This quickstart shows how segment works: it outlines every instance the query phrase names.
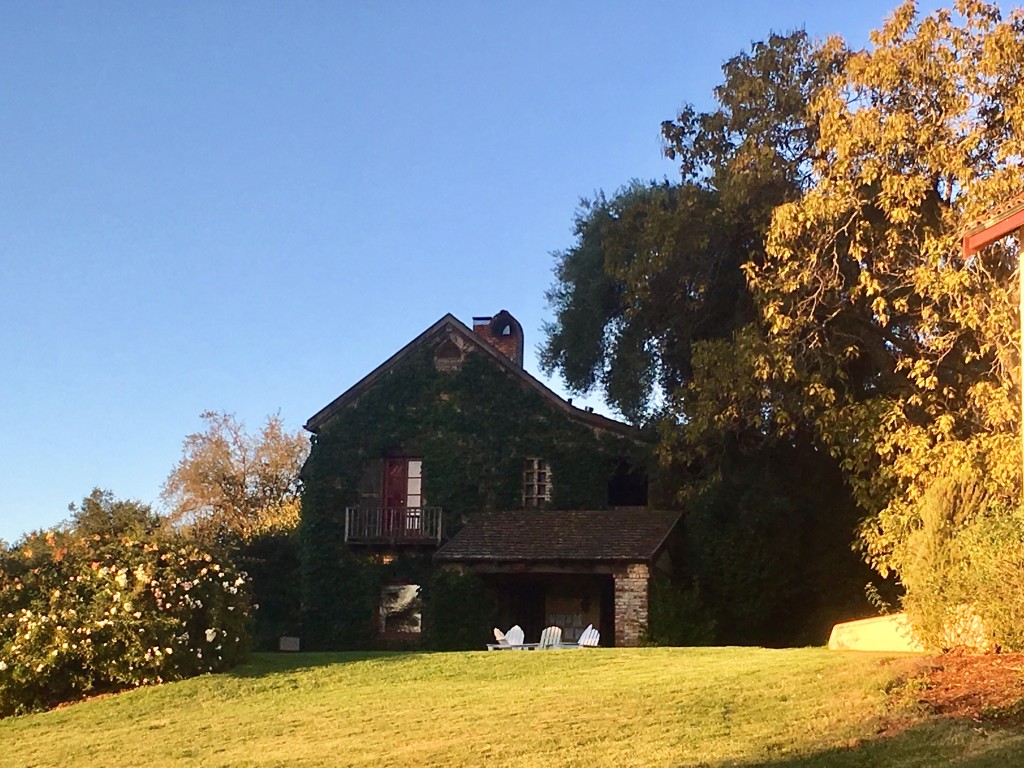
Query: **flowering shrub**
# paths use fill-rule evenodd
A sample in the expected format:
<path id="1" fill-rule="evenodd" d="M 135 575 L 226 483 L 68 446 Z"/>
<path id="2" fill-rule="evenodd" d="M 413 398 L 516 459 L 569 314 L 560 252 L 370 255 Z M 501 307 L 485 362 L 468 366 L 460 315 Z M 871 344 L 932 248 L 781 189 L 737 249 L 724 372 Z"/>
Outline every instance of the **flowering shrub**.
<path id="1" fill-rule="evenodd" d="M 87 694 L 168 681 L 229 668 L 243 659 L 247 647 L 250 601 L 245 576 L 228 564 L 220 563 L 194 543 L 179 536 L 135 536 L 106 533 L 83 536 L 59 532 L 30 535 L 7 550 L 0 550 L 0 716 L 52 706 Z"/>

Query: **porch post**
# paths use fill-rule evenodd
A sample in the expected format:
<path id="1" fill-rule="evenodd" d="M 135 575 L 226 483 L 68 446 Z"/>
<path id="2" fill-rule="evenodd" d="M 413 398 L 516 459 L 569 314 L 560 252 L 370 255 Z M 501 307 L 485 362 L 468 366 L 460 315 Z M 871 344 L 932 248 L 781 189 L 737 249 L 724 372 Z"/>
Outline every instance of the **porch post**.
<path id="1" fill-rule="evenodd" d="M 639 645 L 641 633 L 648 623 L 648 602 L 649 568 L 646 563 L 632 563 L 622 567 L 614 573 L 615 647 L 635 647 Z"/>

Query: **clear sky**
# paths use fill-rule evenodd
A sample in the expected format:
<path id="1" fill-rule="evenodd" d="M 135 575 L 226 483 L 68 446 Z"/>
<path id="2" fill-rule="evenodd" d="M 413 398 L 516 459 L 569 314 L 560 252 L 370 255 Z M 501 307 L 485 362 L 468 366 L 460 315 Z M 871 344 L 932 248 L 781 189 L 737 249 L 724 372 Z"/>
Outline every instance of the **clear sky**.
<path id="1" fill-rule="evenodd" d="M 858 46 L 894 7 L 894 1 L 572 2 L 151 2 L 55 3 L 37 1 L 5 4 L 0 44 L 0 539 L 56 523 L 96 485 L 152 504 L 204 409 L 234 412 L 253 427 L 278 410 L 293 429 L 448 311 L 464 320 L 509 309 L 527 334 L 527 366 L 534 374 L 555 250 L 570 246 L 573 213 L 580 197 L 615 189 L 632 179 L 676 178 L 676 170 L 660 153 L 659 126 L 686 101 L 708 109 L 723 61 L 772 32 L 804 28 L 816 37 L 837 33 Z"/>

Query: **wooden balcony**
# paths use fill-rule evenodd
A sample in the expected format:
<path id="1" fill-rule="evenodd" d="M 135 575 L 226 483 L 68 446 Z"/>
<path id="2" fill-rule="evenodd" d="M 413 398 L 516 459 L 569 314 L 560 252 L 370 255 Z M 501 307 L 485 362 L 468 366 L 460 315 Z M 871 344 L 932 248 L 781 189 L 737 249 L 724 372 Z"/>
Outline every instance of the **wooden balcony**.
<path id="1" fill-rule="evenodd" d="M 400 546 L 436 546 L 441 542 L 442 528 L 442 509 L 437 507 L 379 508 L 347 507 L 345 517 L 345 542 L 353 544 Z"/>

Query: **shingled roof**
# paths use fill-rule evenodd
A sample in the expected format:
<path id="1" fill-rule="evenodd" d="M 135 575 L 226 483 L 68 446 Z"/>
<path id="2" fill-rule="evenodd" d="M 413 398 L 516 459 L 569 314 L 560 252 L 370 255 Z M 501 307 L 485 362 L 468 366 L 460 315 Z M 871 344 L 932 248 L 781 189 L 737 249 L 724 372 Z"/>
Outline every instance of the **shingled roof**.
<path id="1" fill-rule="evenodd" d="M 435 560 L 441 562 L 464 562 L 611 561 L 646 562 L 653 560 L 682 514 L 678 511 L 631 509 L 627 510 L 550 511 L 546 510 L 526 510 L 484 513 L 477 516 L 435 554 Z"/>

